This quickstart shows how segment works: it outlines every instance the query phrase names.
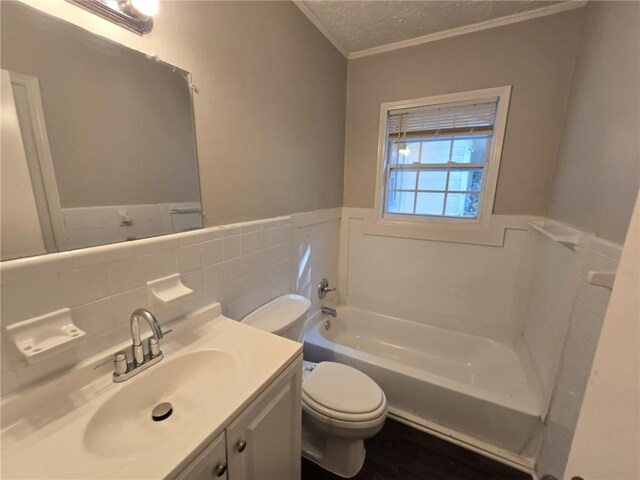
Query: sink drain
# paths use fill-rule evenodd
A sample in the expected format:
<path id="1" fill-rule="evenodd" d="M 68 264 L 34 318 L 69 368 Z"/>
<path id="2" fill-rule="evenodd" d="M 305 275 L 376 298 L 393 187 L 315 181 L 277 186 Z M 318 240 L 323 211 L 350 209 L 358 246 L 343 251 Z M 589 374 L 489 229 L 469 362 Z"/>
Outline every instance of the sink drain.
<path id="1" fill-rule="evenodd" d="M 167 402 L 163 402 L 156 406 L 152 411 L 152 419 L 157 422 L 162 421 L 168 418 L 173 413 L 173 409 L 171 403 Z"/>

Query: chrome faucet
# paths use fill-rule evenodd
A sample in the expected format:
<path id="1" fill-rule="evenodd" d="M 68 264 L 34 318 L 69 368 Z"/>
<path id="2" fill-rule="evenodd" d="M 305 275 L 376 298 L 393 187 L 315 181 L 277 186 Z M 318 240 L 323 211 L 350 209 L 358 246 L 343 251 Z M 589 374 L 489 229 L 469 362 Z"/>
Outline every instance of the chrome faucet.
<path id="1" fill-rule="evenodd" d="M 131 354 L 128 357 L 133 359 L 129 363 L 126 351 L 119 351 L 114 354 L 112 358 L 108 358 L 94 365 L 94 370 L 111 361 L 113 362 L 114 370 L 112 377 L 114 382 L 122 382 L 132 377 L 163 359 L 163 354 L 160 350 L 159 341 L 166 334 L 170 333 L 172 330 L 163 331 L 157 319 L 148 310 L 140 308 L 134 311 L 131 316 L 130 323 L 132 338 Z M 142 317 L 148 324 L 152 332 L 153 336 L 148 339 L 148 346 L 146 355 L 140 336 L 139 318 Z"/>
<path id="2" fill-rule="evenodd" d="M 130 320 L 130 325 L 133 343 L 132 349 L 135 366 L 141 366 L 145 361 L 144 349 L 141 340 L 140 335 L 139 318 L 142 317 L 147 323 L 153 334 L 153 338 L 149 338 L 148 345 L 149 357 L 154 358 L 161 354 L 159 347 L 159 340 L 163 338 L 162 328 L 156 318 L 146 309 L 141 308 L 135 310 L 132 314 Z"/>
<path id="3" fill-rule="evenodd" d="M 331 316 L 335 318 L 337 315 L 337 310 L 326 306 L 321 306 L 321 310 L 323 314 L 326 314 Z"/>
<path id="4" fill-rule="evenodd" d="M 163 338 L 163 332 L 159 323 L 155 317 L 148 310 L 140 308 L 134 311 L 131 316 L 130 323 L 132 338 L 131 354 L 132 358 L 131 362 L 127 362 L 127 354 L 123 351 L 117 352 L 113 357 L 114 372 L 112 373 L 113 381 L 118 383 L 125 381 L 163 359 L 163 353 L 160 351 L 159 340 Z M 153 336 L 148 339 L 148 353 L 144 354 L 144 348 L 141 339 L 139 321 L 140 317 L 144 319 L 151 329 Z M 100 366 L 100 363 L 93 368 Z"/>

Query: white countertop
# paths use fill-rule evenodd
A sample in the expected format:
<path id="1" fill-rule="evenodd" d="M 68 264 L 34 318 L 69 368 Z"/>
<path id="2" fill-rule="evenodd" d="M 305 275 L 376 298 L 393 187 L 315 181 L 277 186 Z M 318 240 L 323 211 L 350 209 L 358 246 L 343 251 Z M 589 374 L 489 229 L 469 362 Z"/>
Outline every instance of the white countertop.
<path id="1" fill-rule="evenodd" d="M 1 478 L 66 478 L 164 478 L 177 473 L 189 462 L 283 371 L 301 354 L 301 344 L 275 336 L 222 316 L 218 303 L 164 326 L 174 330 L 160 342 L 165 359 L 119 385 L 113 382 L 111 362 L 94 370 L 92 364 L 131 342 L 125 343 L 84 362 L 63 375 L 8 397 L 0 404 L 2 423 L 0 438 L 2 443 Z M 136 445 L 130 453 L 116 445 L 113 452 L 97 449 L 91 439 L 96 435 L 87 433 L 96 412 L 115 395 L 164 364 L 192 352 L 204 350 L 221 350 L 228 353 L 235 364 L 233 375 L 216 378 L 216 371 L 211 371 L 211 383 L 202 387 L 207 390 L 212 406 L 195 415 L 184 408 L 173 422 L 148 423 L 157 431 L 159 440 L 152 445 Z M 123 428 L 123 443 L 130 444 L 136 440 Z"/>

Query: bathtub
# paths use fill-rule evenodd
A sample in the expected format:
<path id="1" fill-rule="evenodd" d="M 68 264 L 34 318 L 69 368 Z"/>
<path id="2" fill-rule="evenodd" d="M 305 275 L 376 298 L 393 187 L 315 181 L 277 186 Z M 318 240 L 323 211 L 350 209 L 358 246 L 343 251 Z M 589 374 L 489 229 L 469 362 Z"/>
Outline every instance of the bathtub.
<path id="1" fill-rule="evenodd" d="M 488 339 L 392 317 L 347 306 L 339 306 L 336 319 L 319 313 L 320 320 L 306 334 L 304 340 L 304 358 L 313 362 L 334 361 L 350 365 L 369 375 L 382 387 L 390 403 L 392 414 L 398 418 L 421 427 L 436 431 L 504 459 L 529 467 L 529 462 L 516 460 L 528 458 L 541 429 L 541 416 L 539 395 L 528 379 L 521 355 L 515 347 Z"/>

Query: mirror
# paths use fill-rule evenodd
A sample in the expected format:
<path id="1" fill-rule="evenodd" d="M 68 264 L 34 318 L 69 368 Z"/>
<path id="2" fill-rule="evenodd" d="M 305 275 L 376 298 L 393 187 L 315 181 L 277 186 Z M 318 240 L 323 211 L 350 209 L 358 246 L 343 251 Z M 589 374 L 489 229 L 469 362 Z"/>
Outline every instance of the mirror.
<path id="1" fill-rule="evenodd" d="M 191 85 L 188 73 L 16 2 L 2 2 L 0 66 L 2 70 L 1 220 L 0 249 L 2 260 L 142 238 L 202 228 L 202 221 Z"/>

